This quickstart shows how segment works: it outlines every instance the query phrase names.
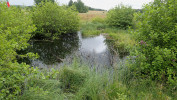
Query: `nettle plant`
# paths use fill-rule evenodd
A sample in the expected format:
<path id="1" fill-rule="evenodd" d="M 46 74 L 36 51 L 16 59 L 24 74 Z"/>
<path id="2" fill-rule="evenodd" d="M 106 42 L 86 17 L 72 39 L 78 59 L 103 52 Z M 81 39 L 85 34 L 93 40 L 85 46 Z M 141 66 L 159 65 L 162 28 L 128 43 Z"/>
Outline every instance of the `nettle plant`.
<path id="1" fill-rule="evenodd" d="M 173 85 L 177 85 L 177 16 L 177 1 L 175 0 L 155 0 L 154 2 L 149 4 L 144 7 L 143 13 L 139 14 L 139 19 L 138 28 L 136 33 L 137 37 L 137 39 L 139 42 L 139 50 L 138 48 L 136 52 L 135 50 L 136 59 L 135 64 L 133 68 L 138 72 L 140 72 L 141 76 L 145 76 L 146 77 L 150 75 L 151 79 L 160 81 L 164 83 L 169 83 Z"/>

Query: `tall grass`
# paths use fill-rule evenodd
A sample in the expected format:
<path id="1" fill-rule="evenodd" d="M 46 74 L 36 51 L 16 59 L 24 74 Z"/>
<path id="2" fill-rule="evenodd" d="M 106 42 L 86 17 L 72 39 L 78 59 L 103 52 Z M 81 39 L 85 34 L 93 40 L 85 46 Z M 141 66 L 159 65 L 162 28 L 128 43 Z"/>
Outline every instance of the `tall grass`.
<path id="1" fill-rule="evenodd" d="M 54 78 L 52 77 L 45 79 L 38 77 L 33 78 L 27 81 L 25 90 L 24 91 L 22 96 L 19 96 L 18 100 L 175 100 L 175 91 L 174 94 L 170 93 L 169 90 L 163 91 L 165 90 L 163 86 L 157 82 L 155 82 L 147 78 L 145 79 L 139 79 L 135 77 L 133 71 L 132 73 L 129 67 L 128 68 L 125 61 L 119 61 L 123 63 L 117 63 L 114 67 L 109 69 L 103 68 L 99 70 L 96 67 L 92 68 L 86 65 L 78 63 L 80 61 L 75 61 L 72 65 L 63 67 L 59 70 L 57 71 L 60 73 L 56 73 L 56 77 Z M 49 74 L 43 74 L 46 76 Z M 47 73 L 49 72 L 45 71 L 43 71 Z"/>
<path id="2" fill-rule="evenodd" d="M 101 23 L 94 23 L 90 22 L 88 23 L 83 23 L 82 25 L 82 29 L 81 29 L 83 37 L 89 37 L 96 36 L 102 33 L 104 33 L 104 30 L 106 27 L 107 26 Z"/>
<path id="3" fill-rule="evenodd" d="M 83 22 L 81 23 L 81 27 L 82 35 L 85 37 L 89 37 L 98 35 L 102 33 L 104 33 L 104 31 L 107 27 L 106 22 L 105 24 L 105 19 L 98 17 L 96 17 L 91 20 L 92 21 L 87 22 Z"/>

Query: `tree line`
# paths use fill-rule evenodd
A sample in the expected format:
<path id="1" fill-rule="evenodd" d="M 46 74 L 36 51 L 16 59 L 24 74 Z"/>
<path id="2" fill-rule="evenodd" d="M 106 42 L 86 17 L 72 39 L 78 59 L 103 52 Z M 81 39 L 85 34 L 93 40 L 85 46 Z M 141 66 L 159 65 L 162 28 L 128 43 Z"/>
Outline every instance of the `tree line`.
<path id="1" fill-rule="evenodd" d="M 88 7 L 86 6 L 85 5 L 81 0 L 78 0 L 74 2 L 71 0 L 70 0 L 68 4 L 69 8 L 70 7 L 74 5 L 78 11 L 80 13 L 84 13 L 88 12 Z"/>
<path id="2" fill-rule="evenodd" d="M 78 1 L 74 2 L 71 0 L 70 0 L 68 4 L 69 7 L 74 6 L 72 5 L 76 6 L 76 10 L 77 9 L 79 13 L 85 13 L 89 11 L 87 10 L 101 11 L 106 11 L 102 9 L 93 8 L 85 5 L 81 0 L 76 0 Z"/>

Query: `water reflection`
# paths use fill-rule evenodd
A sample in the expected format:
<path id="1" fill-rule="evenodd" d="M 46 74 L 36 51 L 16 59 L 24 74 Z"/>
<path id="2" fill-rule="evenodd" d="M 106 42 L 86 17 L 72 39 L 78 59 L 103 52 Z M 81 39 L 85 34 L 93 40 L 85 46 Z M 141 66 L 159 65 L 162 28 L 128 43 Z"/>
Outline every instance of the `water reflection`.
<path id="1" fill-rule="evenodd" d="M 97 37 L 82 38 L 82 36 L 80 32 L 78 34 L 80 39 L 80 43 L 81 43 L 79 50 L 80 50 L 79 53 L 81 55 L 80 57 L 83 62 L 87 62 L 87 64 L 90 64 L 92 66 L 110 66 L 111 64 L 110 59 L 111 61 L 111 56 L 109 51 L 107 47 L 107 44 L 105 42 L 106 38 L 102 35 L 96 36 Z"/>
<path id="2" fill-rule="evenodd" d="M 32 61 L 32 65 L 35 66 L 42 66 L 40 67 L 44 66 L 49 65 L 53 66 L 52 65 L 57 63 L 61 63 L 66 56 L 72 54 L 72 52 L 77 50 L 79 47 L 79 39 L 77 35 L 78 34 L 69 34 L 65 35 L 62 35 L 59 40 L 49 41 L 36 41 L 34 40 L 30 42 L 31 46 L 32 47 L 29 47 L 27 51 L 30 52 L 38 53 L 40 57 L 37 59 Z"/>
<path id="3" fill-rule="evenodd" d="M 83 51 L 91 52 L 98 53 L 102 53 L 106 51 L 107 47 L 108 46 L 104 43 L 105 39 L 103 35 L 101 35 L 96 37 L 83 39 L 81 41 L 81 45 L 80 49 Z"/>
<path id="4" fill-rule="evenodd" d="M 69 34 L 61 36 L 59 40 L 51 41 L 35 41 L 35 40 L 30 42 L 31 45 L 32 46 L 27 49 L 27 52 L 31 52 L 38 53 L 40 57 L 39 58 L 35 60 L 31 60 L 31 65 L 34 66 L 43 67 L 41 68 L 48 67 L 59 67 L 62 65 L 60 64 L 65 64 L 69 62 L 73 59 L 74 55 L 77 55 L 80 59 L 80 61 L 91 65 L 92 66 L 111 66 L 112 62 L 113 55 L 111 55 L 111 54 L 106 43 L 105 42 L 106 38 L 102 35 L 90 38 L 82 38 L 82 36 L 80 32 L 77 33 L 79 34 Z"/>

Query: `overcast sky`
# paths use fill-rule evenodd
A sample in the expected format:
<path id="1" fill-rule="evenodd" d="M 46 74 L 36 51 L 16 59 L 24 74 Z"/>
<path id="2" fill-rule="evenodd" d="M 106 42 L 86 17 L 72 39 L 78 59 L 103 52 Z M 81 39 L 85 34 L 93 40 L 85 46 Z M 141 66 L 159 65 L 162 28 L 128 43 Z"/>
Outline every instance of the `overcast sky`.
<path id="1" fill-rule="evenodd" d="M 94 8 L 98 8 L 108 10 L 116 6 L 116 5 L 121 4 L 121 3 L 125 5 L 129 5 L 133 7 L 131 8 L 139 9 L 144 5 L 142 4 L 146 4 L 153 1 L 154 0 L 82 0 L 85 4 L 86 5 Z M 10 4 L 13 5 L 23 5 L 27 6 L 34 5 L 34 0 L 9 0 Z M 68 4 L 69 0 L 55 0 L 61 4 Z M 76 1 L 78 0 L 74 0 L 72 1 Z"/>

